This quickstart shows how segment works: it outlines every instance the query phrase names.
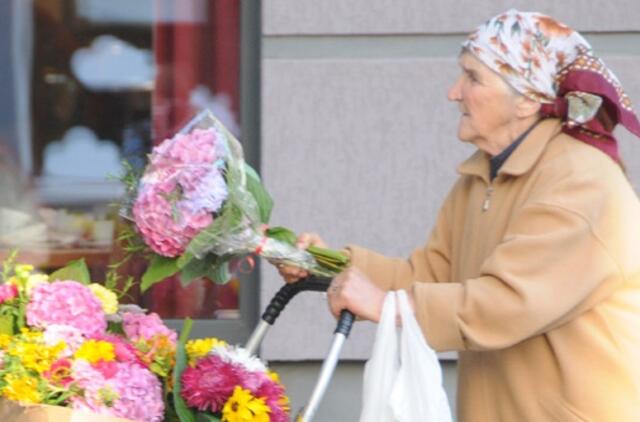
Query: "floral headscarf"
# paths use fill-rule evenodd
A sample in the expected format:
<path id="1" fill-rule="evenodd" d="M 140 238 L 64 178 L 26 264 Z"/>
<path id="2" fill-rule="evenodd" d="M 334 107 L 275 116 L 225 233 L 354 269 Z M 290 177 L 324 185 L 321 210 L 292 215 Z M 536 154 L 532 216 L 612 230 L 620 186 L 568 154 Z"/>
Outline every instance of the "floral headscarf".
<path id="1" fill-rule="evenodd" d="M 617 143 L 612 131 L 616 124 L 620 123 L 640 138 L 640 124 L 630 101 L 617 78 L 606 66 L 603 61 L 595 56 L 590 45 L 579 33 L 547 16 L 532 12 L 522 12 L 512 9 L 491 19 L 471 33 L 463 43 L 464 48 L 501 76 L 517 91 L 529 98 L 542 103 L 541 114 L 545 117 L 559 117 L 564 121 L 563 132 L 598 148 L 619 162 Z"/>

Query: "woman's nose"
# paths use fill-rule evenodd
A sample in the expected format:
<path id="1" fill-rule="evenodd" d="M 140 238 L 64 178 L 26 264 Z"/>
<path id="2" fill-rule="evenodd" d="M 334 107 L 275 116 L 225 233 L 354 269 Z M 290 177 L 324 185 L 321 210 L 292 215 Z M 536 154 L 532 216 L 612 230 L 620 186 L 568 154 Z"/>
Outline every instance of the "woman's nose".
<path id="1" fill-rule="evenodd" d="M 461 99 L 461 82 L 462 78 L 458 77 L 452 86 L 449 88 L 447 98 L 451 101 L 460 101 Z"/>

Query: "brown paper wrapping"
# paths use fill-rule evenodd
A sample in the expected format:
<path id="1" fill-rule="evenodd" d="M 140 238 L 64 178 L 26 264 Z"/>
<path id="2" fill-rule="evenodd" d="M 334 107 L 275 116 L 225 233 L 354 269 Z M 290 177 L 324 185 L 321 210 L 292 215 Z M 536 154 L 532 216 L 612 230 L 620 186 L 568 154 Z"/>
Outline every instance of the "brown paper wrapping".
<path id="1" fill-rule="evenodd" d="M 132 422 L 132 420 L 102 415 L 86 411 L 75 410 L 66 407 L 36 404 L 25 404 L 5 399 L 0 399 L 0 421 L 5 422 L 104 422 Z"/>

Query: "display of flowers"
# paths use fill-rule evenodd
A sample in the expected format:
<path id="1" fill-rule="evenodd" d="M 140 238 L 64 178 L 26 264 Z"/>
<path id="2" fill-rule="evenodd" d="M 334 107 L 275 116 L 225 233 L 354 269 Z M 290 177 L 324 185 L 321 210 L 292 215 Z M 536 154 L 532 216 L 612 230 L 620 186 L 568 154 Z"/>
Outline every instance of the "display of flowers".
<path id="1" fill-rule="evenodd" d="M 149 162 L 142 174 L 128 173 L 124 178 L 128 188 L 128 197 L 121 213 L 135 224 L 134 236 L 126 236 L 133 243 L 136 234 L 143 241 L 130 250 L 144 251 L 150 256 L 150 265 L 142 280 L 142 290 L 178 272 L 184 284 L 202 276 L 221 283 L 228 281 L 234 264 L 253 254 L 267 258 L 272 262 L 290 263 L 308 270 L 314 274 L 329 277 L 336 276 L 347 264 L 347 257 L 340 252 L 312 246 L 304 251 L 295 247 L 296 235 L 285 227 L 267 227 L 273 204 L 257 173 L 244 161 L 242 146 L 209 111 L 204 111 L 176 135 L 155 147 L 149 157 Z"/>
<path id="2" fill-rule="evenodd" d="M 105 286 L 89 283 L 87 268 L 78 262 L 49 276 L 34 273 L 31 265 L 13 265 L 10 261 L 4 264 L 0 289 L 0 397 L 26 404 L 44 404 L 62 406 L 138 421 L 162 421 L 165 417 L 165 395 L 175 360 L 176 333 L 166 327 L 156 314 L 144 314 L 141 310 L 128 311 L 119 307 L 116 294 Z"/>
<path id="3" fill-rule="evenodd" d="M 289 403 L 284 387 L 262 361 L 251 355 L 244 349 L 214 338 L 188 340 L 192 322 L 187 318 L 179 340 L 176 332 L 168 328 L 157 314 L 146 312 L 135 305 L 119 304 L 117 292 L 105 286 L 89 282 L 87 266 L 79 260 L 50 275 L 36 273 L 31 265 L 14 265 L 11 259 L 3 265 L 0 282 L 0 399 L 18 402 L 23 406 L 40 404 L 58 406 L 136 421 L 194 422 L 198 420 L 230 422 L 281 422 L 289 420 Z"/>
<path id="4" fill-rule="evenodd" d="M 259 359 L 251 355 L 243 348 L 229 345 L 217 338 L 181 341 L 178 354 L 183 358 L 176 367 L 176 388 L 179 392 L 179 397 L 174 397 L 176 408 L 182 411 L 185 419 L 206 415 L 212 420 L 218 420 L 224 422 L 282 422 L 289 421 L 289 400 L 285 393 L 284 387 L 279 381 L 277 374 L 268 370 L 267 366 Z"/>

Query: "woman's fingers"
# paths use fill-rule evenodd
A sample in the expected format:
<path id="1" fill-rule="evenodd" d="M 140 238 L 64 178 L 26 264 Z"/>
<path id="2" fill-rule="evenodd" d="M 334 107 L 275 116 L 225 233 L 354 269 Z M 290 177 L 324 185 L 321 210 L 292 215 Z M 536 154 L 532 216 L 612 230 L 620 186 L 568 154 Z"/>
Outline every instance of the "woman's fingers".
<path id="1" fill-rule="evenodd" d="M 291 266 L 290 265 L 278 264 L 277 267 L 279 272 L 281 276 L 285 281 L 285 282 L 289 284 L 297 282 L 301 279 L 305 278 L 310 274 L 305 270 L 299 267 Z"/>
<path id="2" fill-rule="evenodd" d="M 327 247 L 326 243 L 322 239 L 317 233 L 302 233 L 298 238 L 296 246 L 301 249 L 306 249 L 311 246 L 315 246 L 325 248 Z"/>
<path id="3" fill-rule="evenodd" d="M 286 283 L 291 284 L 309 276 L 309 272 L 302 268 L 290 265 L 282 264 L 283 263 L 270 262 L 275 265 L 280 275 Z M 311 246 L 326 247 L 326 243 L 322 239 L 317 233 L 303 233 L 297 238 L 296 247 L 300 249 L 306 249 Z"/>
<path id="4" fill-rule="evenodd" d="M 359 318 L 378 322 L 385 296 L 385 292 L 374 284 L 371 281 L 367 276 L 356 268 L 350 267 L 344 271 L 333 280 L 327 292 L 330 311 L 337 319 L 342 311 L 346 309 L 352 312 Z"/>

